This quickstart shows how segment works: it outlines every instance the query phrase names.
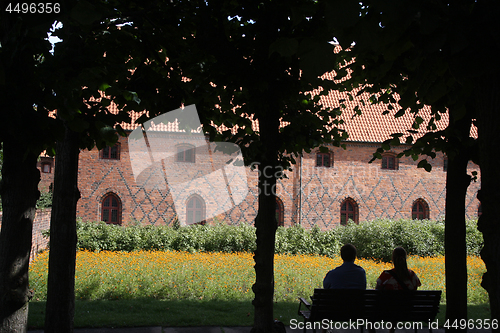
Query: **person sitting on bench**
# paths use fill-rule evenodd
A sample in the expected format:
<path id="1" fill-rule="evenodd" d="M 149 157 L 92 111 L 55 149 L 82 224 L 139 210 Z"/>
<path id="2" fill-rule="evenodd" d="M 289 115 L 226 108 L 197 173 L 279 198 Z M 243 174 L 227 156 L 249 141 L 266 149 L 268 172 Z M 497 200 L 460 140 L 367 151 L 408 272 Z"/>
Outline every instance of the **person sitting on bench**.
<path id="1" fill-rule="evenodd" d="M 366 273 L 364 269 L 354 263 L 357 252 L 355 246 L 349 243 L 342 246 L 340 251 L 341 257 L 343 260 L 343 264 L 332 270 L 327 273 L 323 281 L 323 289 L 366 289 Z"/>
<path id="2" fill-rule="evenodd" d="M 390 270 L 384 270 L 377 280 L 376 289 L 393 290 L 417 290 L 421 283 L 417 275 L 407 267 L 406 252 L 404 248 L 400 247 L 396 247 L 393 251 L 392 260 L 394 268 Z"/>

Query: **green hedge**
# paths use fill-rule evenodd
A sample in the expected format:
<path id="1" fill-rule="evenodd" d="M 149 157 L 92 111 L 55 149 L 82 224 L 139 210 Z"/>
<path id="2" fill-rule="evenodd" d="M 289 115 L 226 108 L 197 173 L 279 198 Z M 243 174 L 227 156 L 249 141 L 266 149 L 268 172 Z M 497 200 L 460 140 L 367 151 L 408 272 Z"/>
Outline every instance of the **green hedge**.
<path id="1" fill-rule="evenodd" d="M 392 249 L 397 246 L 403 246 L 410 254 L 422 256 L 435 256 L 444 254 L 444 225 L 443 221 L 385 220 L 377 220 L 358 224 L 352 223 L 323 232 L 317 227 L 306 229 L 300 226 L 279 227 L 276 234 L 276 253 L 303 254 L 317 254 L 329 256 L 337 255 L 342 244 L 351 243 L 357 247 L 359 257 L 390 260 Z M 108 250 L 113 251 L 162 250 L 222 252 L 237 252 L 244 251 L 253 252 L 255 248 L 255 228 L 249 225 L 231 226 L 222 224 L 212 225 L 195 225 L 187 227 L 155 226 L 138 226 L 122 227 L 103 223 L 77 222 L 78 248 L 94 251 Z M 478 255 L 482 245 L 482 235 L 477 229 L 477 220 L 467 221 L 467 250 L 469 255 Z"/>
<path id="2" fill-rule="evenodd" d="M 103 222 L 92 223 L 77 222 L 78 248 L 94 251 L 108 250 L 113 251 L 156 250 L 173 250 L 194 252 L 195 251 L 220 252 L 236 252 L 253 251 L 255 247 L 255 228 L 248 225 L 243 225 L 235 227 L 219 224 L 214 226 L 200 225 L 178 228 L 167 226 L 136 226 L 124 227 L 113 225 L 109 225 Z"/>

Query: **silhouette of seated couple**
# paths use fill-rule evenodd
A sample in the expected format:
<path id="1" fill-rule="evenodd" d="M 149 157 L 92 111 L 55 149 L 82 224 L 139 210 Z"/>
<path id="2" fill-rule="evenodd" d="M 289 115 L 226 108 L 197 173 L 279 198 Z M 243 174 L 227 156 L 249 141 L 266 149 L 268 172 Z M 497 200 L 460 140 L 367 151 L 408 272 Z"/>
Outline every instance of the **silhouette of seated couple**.
<path id="1" fill-rule="evenodd" d="M 366 273 L 364 269 L 354 263 L 357 252 L 353 244 L 345 244 L 340 251 L 343 264 L 328 272 L 323 281 L 323 287 L 326 289 L 366 289 Z M 394 268 L 390 270 L 384 270 L 377 279 L 375 288 L 381 290 L 417 290 L 421 283 L 417 275 L 412 270 L 408 269 L 406 260 L 407 254 L 404 248 L 400 247 L 396 247 L 393 251 L 392 256 L 392 261 Z M 389 333 L 394 333 L 395 329 L 392 326 Z M 374 333 L 375 329 L 369 329 L 369 333 Z"/>
<path id="2" fill-rule="evenodd" d="M 343 264 L 328 272 L 323 281 L 323 287 L 326 289 L 366 289 L 366 273 L 364 269 L 354 263 L 357 251 L 353 244 L 347 244 L 342 247 L 340 251 Z M 376 282 L 376 289 L 393 290 L 416 290 L 421 284 L 419 278 L 412 270 L 408 269 L 406 259 L 407 255 L 405 249 L 401 247 L 397 247 L 393 250 L 392 257 L 392 261 L 394 268 L 390 270 L 385 270 L 381 273 Z"/>

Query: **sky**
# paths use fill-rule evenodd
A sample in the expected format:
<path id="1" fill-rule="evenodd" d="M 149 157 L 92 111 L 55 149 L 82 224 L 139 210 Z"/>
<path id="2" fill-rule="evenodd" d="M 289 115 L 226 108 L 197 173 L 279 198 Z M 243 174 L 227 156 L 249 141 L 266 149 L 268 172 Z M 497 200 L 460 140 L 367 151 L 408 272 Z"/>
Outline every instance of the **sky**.
<path id="1" fill-rule="evenodd" d="M 55 21 L 50 31 L 47 33 L 49 42 L 52 44 L 52 48 L 51 52 L 55 51 L 54 50 L 54 44 L 58 43 L 58 42 L 62 41 L 60 38 L 53 36 L 52 35 L 53 32 L 58 29 L 62 27 L 62 23 L 57 21 Z"/>

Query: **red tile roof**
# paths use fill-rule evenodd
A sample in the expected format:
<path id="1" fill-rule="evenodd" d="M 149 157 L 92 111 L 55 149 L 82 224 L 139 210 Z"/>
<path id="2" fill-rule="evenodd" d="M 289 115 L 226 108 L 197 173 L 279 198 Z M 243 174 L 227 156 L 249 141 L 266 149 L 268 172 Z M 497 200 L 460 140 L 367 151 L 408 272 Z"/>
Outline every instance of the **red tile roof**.
<path id="1" fill-rule="evenodd" d="M 417 134 L 413 134 L 414 138 L 420 137 L 427 132 L 426 126 L 431 118 L 431 111 L 430 107 L 426 106 L 417 114 L 424 120 L 417 130 L 412 128 L 416 115 L 407 111 L 403 116 L 396 118 L 394 116 L 400 108 L 396 105 L 393 105 L 394 109 L 385 114 L 384 113 L 387 109 L 387 104 L 371 104 L 368 100 L 369 95 L 363 94 L 351 101 L 349 99 L 347 93 L 332 91 L 329 95 L 321 98 L 321 103 L 327 107 L 337 108 L 342 104 L 346 106 L 342 110 L 341 118 L 344 122 L 340 127 L 346 131 L 349 136 L 348 141 L 365 142 L 382 142 L 393 137 L 390 134 L 403 133 L 402 142 L 410 134 L 409 130 L 417 131 Z M 448 113 L 442 115 L 441 120 L 435 122 L 438 131 L 445 129 L 448 124 Z M 362 113 L 359 116 L 355 110 L 356 105 Z M 366 101 L 364 105 L 360 102 L 362 100 Z"/>
<path id="2" fill-rule="evenodd" d="M 347 131 L 349 136 L 347 141 L 360 142 L 370 142 L 379 143 L 391 138 L 391 134 L 398 133 L 403 133 L 401 140 L 403 143 L 412 128 L 415 118 L 414 114 L 407 112 L 401 117 L 395 118 L 394 115 L 399 109 L 397 105 L 393 105 L 394 109 L 387 114 L 383 114 L 387 109 L 387 105 L 383 104 L 371 104 L 368 101 L 368 95 L 364 94 L 357 97 L 350 102 L 347 93 L 333 91 L 327 96 L 323 96 L 320 103 L 327 107 L 337 108 L 342 104 L 346 105 L 340 117 L 344 122 L 339 127 Z M 426 106 L 419 112 L 418 116 L 424 120 L 414 137 L 417 138 L 423 135 L 426 131 L 426 125 L 431 117 L 430 107 Z M 126 130 L 134 130 L 138 125 L 135 121 L 147 111 L 131 113 L 132 123 L 128 124 L 120 124 Z M 174 124 L 165 125 L 160 123 L 152 130 L 174 132 L 179 132 L 178 127 Z M 445 129 L 448 124 L 448 114 L 446 113 L 441 115 L 441 120 L 435 122 L 438 131 Z M 471 130 L 471 136 L 477 137 L 477 129 L 473 127 Z M 110 112 L 118 112 L 115 105 L 111 103 Z M 253 121 L 253 129 L 258 131 L 258 121 Z M 357 115 L 355 108 L 357 105 L 361 111 L 361 115 Z M 361 104 L 361 99 L 365 100 L 365 105 Z M 281 126 L 287 126 L 283 122 Z"/>

